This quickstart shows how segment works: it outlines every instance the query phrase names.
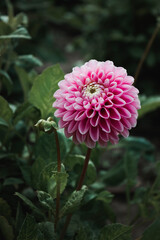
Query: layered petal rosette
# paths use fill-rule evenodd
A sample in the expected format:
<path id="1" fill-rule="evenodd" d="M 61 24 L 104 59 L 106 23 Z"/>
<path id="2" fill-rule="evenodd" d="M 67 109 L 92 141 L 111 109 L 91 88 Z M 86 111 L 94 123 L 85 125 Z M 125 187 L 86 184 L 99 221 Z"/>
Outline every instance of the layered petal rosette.
<path id="1" fill-rule="evenodd" d="M 140 103 L 138 97 L 139 90 L 133 86 L 134 78 L 127 75 L 125 68 L 114 66 L 112 61 L 99 62 L 95 60 L 91 60 L 82 66 L 73 68 L 73 71 L 69 74 L 65 75 L 64 80 L 59 82 L 59 89 L 55 92 L 54 96 L 57 100 L 53 103 L 53 107 L 57 108 L 54 115 L 59 118 L 59 127 L 64 129 L 66 137 L 73 137 L 73 141 L 77 144 L 84 142 L 90 148 L 94 148 L 97 141 L 102 146 L 106 146 L 108 141 L 114 144 L 118 143 L 120 134 L 124 137 L 128 137 L 130 129 L 136 126 L 138 116 L 137 111 L 140 107 Z"/>

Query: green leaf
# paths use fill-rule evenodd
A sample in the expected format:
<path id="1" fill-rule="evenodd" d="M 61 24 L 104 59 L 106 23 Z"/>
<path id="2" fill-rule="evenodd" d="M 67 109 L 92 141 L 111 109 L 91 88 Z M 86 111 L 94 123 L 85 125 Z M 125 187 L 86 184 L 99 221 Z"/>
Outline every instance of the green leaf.
<path id="1" fill-rule="evenodd" d="M 149 240 L 153 239 L 155 240 L 159 240 L 160 234 L 160 219 L 155 220 L 146 230 L 145 230 L 141 239 L 142 240 Z"/>
<path id="2" fill-rule="evenodd" d="M 2 198 L 0 198 L 0 215 L 4 216 L 5 218 L 9 220 L 11 216 L 11 209 L 7 202 Z"/>
<path id="3" fill-rule="evenodd" d="M 15 178 L 11 177 L 6 179 L 5 180 L 3 184 L 4 186 L 13 185 L 22 184 L 25 182 L 21 179 L 19 178 Z"/>
<path id="4" fill-rule="evenodd" d="M 97 197 L 96 199 L 103 202 L 107 204 L 111 203 L 114 196 L 114 195 L 107 191 L 108 190 L 103 190 L 105 191 L 100 192 Z"/>
<path id="5" fill-rule="evenodd" d="M 124 167 L 127 181 L 129 185 L 129 187 L 131 187 L 135 185 L 136 183 L 137 174 L 138 170 L 137 167 L 138 169 L 138 162 L 140 158 L 140 156 L 137 152 L 137 154 L 133 151 L 127 151 L 124 156 Z"/>
<path id="6" fill-rule="evenodd" d="M 42 118 L 46 119 L 47 117 L 51 115 L 52 116 L 55 110 L 53 109 L 52 105 L 54 101 L 53 95 L 54 93 L 58 88 L 58 82 L 64 78 L 64 75 L 59 65 L 55 65 L 53 66 L 48 68 L 44 70 L 42 74 L 37 77 L 34 82 L 32 88 L 30 92 L 29 99 L 30 102 L 41 111 L 42 117 Z"/>
<path id="7" fill-rule="evenodd" d="M 16 191 L 15 195 L 22 199 L 28 206 L 38 214 L 41 215 L 43 215 L 43 213 L 31 202 L 28 198 L 21 194 L 17 192 Z"/>
<path id="8" fill-rule="evenodd" d="M 1 34 L 0 39 L 5 39 L 20 38 L 27 39 L 31 39 L 31 37 L 28 32 L 26 28 L 22 27 L 20 27 L 13 32 L 7 35 L 2 35 Z"/>
<path id="9" fill-rule="evenodd" d="M 28 102 L 24 102 L 23 104 L 19 105 L 15 112 L 13 116 L 13 123 L 15 124 L 20 120 L 28 119 L 28 115 L 30 119 L 32 119 L 38 115 L 37 110 L 33 105 Z"/>
<path id="10" fill-rule="evenodd" d="M 43 191 L 37 191 L 37 195 L 39 200 L 43 207 L 44 206 L 46 208 L 48 209 L 46 210 L 51 210 L 53 213 L 55 210 L 55 204 L 52 197 L 51 196 L 51 195 Z"/>
<path id="11" fill-rule="evenodd" d="M 6 71 L 2 70 L 0 70 L 0 75 L 2 76 L 1 79 L 3 83 L 3 84 L 6 88 L 9 95 L 11 92 L 13 87 L 13 83 L 9 75 Z"/>
<path id="12" fill-rule="evenodd" d="M 73 171 L 73 170 L 76 166 L 77 165 L 81 165 L 79 166 L 83 167 L 85 159 L 85 156 L 81 155 L 69 155 L 65 161 L 65 165 L 68 169 L 69 171 Z M 86 175 L 85 179 L 85 183 L 88 185 L 92 184 L 96 179 L 97 177 L 97 173 L 96 168 L 93 162 L 90 160 L 88 164 L 87 172 Z"/>
<path id="13" fill-rule="evenodd" d="M 136 151 L 136 152 L 139 151 L 143 152 L 154 151 L 155 148 L 153 144 L 148 140 L 144 138 L 140 137 L 135 137 L 131 136 L 127 138 L 124 138 L 119 142 L 118 146 L 121 147 L 122 147 Z"/>
<path id="14" fill-rule="evenodd" d="M 0 113 L 0 118 L 2 119 L 9 124 L 11 123 L 11 120 L 13 113 L 10 107 L 9 106 L 8 102 L 1 96 L 0 97 L 0 104 L 1 108 Z"/>
<path id="15" fill-rule="evenodd" d="M 0 216 L 0 231 L 2 234 L 4 240 L 13 240 L 14 238 L 13 230 L 12 226 L 8 223 L 7 219 L 3 216 Z"/>
<path id="16" fill-rule="evenodd" d="M 28 97 L 29 87 L 29 77 L 27 73 L 23 68 L 16 66 L 15 65 L 15 69 L 19 79 L 21 86 L 23 90 L 24 95 L 24 99 L 25 101 Z"/>
<path id="17" fill-rule="evenodd" d="M 48 191 L 52 197 L 52 198 L 56 198 L 57 194 L 57 184 L 60 184 L 60 193 L 62 193 L 64 191 L 67 184 L 68 174 L 65 172 L 59 172 L 55 171 L 54 173 L 53 171 L 53 174 L 50 180 L 49 186 L 48 187 Z"/>
<path id="18" fill-rule="evenodd" d="M 60 185 L 60 192 L 61 194 L 64 190 L 66 186 L 67 182 L 68 175 L 65 171 L 64 167 L 62 164 L 61 171 L 62 172 L 57 172 L 57 165 L 55 165 L 52 163 L 48 165 L 41 171 L 39 178 L 39 180 L 38 189 L 43 190 L 49 193 L 52 197 L 52 198 L 56 198 L 57 192 L 57 184 L 59 181 Z"/>
<path id="19" fill-rule="evenodd" d="M 27 215 L 24 221 L 19 234 L 17 240 L 44 240 L 43 235 L 38 229 L 38 227 L 36 223 L 34 218 L 32 216 L 28 215 Z"/>
<path id="20" fill-rule="evenodd" d="M 105 227 L 101 230 L 99 240 L 131 240 L 131 231 L 132 227 L 127 226 L 117 223 L 113 224 L 110 224 Z"/>
<path id="21" fill-rule="evenodd" d="M 27 69 L 31 69 L 38 66 L 42 66 L 42 62 L 36 57 L 30 54 L 28 55 L 24 55 L 18 56 L 18 58 L 15 62 L 15 64 L 19 67 L 21 67 Z"/>
<path id="22" fill-rule="evenodd" d="M 44 169 L 47 165 L 51 164 L 51 165 L 53 168 L 52 171 L 55 171 L 54 167 L 56 166 L 57 162 L 57 152 L 55 138 L 54 134 L 46 135 L 48 134 L 42 134 L 38 140 L 37 140 L 34 151 L 36 159 L 32 166 L 32 181 L 35 188 L 39 187 L 38 186 L 39 178 L 40 174 Z M 69 147 L 71 143 L 64 135 L 62 132 L 58 131 L 58 136 L 60 145 L 61 153 L 61 159 L 64 159 L 66 155 L 70 148 Z M 47 190 L 45 189 L 39 189 L 45 191 Z"/>
<path id="23" fill-rule="evenodd" d="M 0 37 L 3 35 L 9 35 L 11 32 L 12 31 L 9 25 L 6 23 L 2 21 L 0 21 Z"/>
<path id="24" fill-rule="evenodd" d="M 0 126 L 9 127 L 9 125 L 4 119 L 0 118 Z"/>
<path id="25" fill-rule="evenodd" d="M 85 230 L 85 228 L 81 226 L 78 230 L 76 237 L 76 240 L 86 240 L 90 239 L 90 235 L 88 233 L 88 229 L 86 228 Z"/>
<path id="26" fill-rule="evenodd" d="M 62 209 L 61 208 L 60 215 L 61 217 L 66 215 L 70 213 L 72 213 L 78 209 L 80 205 L 84 195 L 87 190 L 87 187 L 85 186 L 83 186 L 81 190 L 77 191 L 75 190 L 71 195 L 66 203 Z"/>
<path id="27" fill-rule="evenodd" d="M 40 231 L 43 235 L 44 236 L 44 240 L 56 240 L 56 235 L 54 231 L 54 224 L 51 222 L 42 222 L 38 224 L 38 227 Z"/>
<path id="28" fill-rule="evenodd" d="M 150 112 L 155 110 L 160 107 L 160 96 L 148 97 L 143 96 L 143 100 L 141 104 L 141 109 L 138 110 L 138 112 L 139 118 Z"/>

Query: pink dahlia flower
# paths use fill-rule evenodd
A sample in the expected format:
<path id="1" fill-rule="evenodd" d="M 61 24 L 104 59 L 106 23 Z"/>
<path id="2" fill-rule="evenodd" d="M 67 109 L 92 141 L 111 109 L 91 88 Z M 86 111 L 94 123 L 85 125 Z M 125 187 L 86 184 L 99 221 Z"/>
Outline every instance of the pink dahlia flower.
<path id="1" fill-rule="evenodd" d="M 57 100 L 53 103 L 53 107 L 57 108 L 54 115 L 59 118 L 59 127 L 64 129 L 66 137 L 70 137 L 73 136 L 73 141 L 77 144 L 84 142 L 90 148 L 94 148 L 97 141 L 102 146 L 106 146 L 108 141 L 115 145 L 119 140 L 119 134 L 124 137 L 128 137 L 130 129 L 136 126 L 137 118 L 137 111 L 140 107 L 140 103 L 138 97 L 139 90 L 133 86 L 134 78 L 128 75 L 125 69 L 121 67 L 115 67 L 112 61 L 99 62 L 95 60 L 91 60 L 82 66 L 73 68 L 72 73 L 65 75 L 64 80 L 59 82 L 59 89 L 55 92 L 54 96 Z"/>

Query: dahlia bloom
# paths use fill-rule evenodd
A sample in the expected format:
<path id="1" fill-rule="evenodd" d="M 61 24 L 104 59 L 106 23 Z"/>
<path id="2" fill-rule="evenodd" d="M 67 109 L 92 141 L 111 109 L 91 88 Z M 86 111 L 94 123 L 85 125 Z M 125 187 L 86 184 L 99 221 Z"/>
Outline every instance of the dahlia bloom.
<path id="1" fill-rule="evenodd" d="M 124 137 L 128 137 L 130 129 L 136 126 L 137 118 L 137 111 L 140 107 L 140 103 L 138 97 L 139 90 L 133 86 L 134 78 L 127 75 L 125 68 L 114 66 L 112 61 L 99 62 L 95 60 L 91 60 L 82 66 L 73 68 L 72 73 L 66 74 L 63 80 L 59 82 L 59 89 L 53 94 L 56 100 L 53 104 L 53 107 L 57 108 L 54 115 L 59 118 L 59 127 L 64 129 L 65 134 L 68 138 L 72 136 L 74 143 L 79 144 L 83 142 L 90 148 L 94 148 L 97 141 L 102 146 L 106 146 L 108 141 L 114 144 L 118 143 L 120 134 Z"/>

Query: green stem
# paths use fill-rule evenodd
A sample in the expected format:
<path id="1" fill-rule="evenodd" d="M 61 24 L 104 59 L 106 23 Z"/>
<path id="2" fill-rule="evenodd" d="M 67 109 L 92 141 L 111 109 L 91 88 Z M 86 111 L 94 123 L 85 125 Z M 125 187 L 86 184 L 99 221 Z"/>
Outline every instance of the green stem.
<path id="1" fill-rule="evenodd" d="M 144 62 L 144 60 L 145 60 L 152 45 L 159 31 L 160 27 L 160 25 L 158 24 L 153 33 L 150 39 L 149 40 L 145 50 L 139 62 L 138 66 L 136 70 L 135 77 L 135 81 L 136 81 L 139 75 L 141 69 Z"/>
<path id="2" fill-rule="evenodd" d="M 84 164 L 80 178 L 77 185 L 76 190 L 77 191 L 81 190 L 83 184 L 87 169 L 90 157 L 91 151 L 91 150 L 92 149 L 88 148 Z M 61 233 L 60 238 L 59 240 L 63 240 L 67 229 L 72 217 L 72 214 L 69 214 L 66 219 L 66 221 L 64 225 L 64 227 Z"/>
<path id="3" fill-rule="evenodd" d="M 56 204 L 56 208 L 55 219 L 54 226 L 56 232 L 57 225 L 59 220 L 59 216 L 60 202 L 60 184 L 59 179 L 58 177 L 57 185 L 57 189 Z M 60 172 L 61 172 L 61 164 L 60 151 L 60 147 L 59 143 L 58 136 L 56 129 L 54 131 L 56 143 L 57 153 L 57 171 Z"/>

